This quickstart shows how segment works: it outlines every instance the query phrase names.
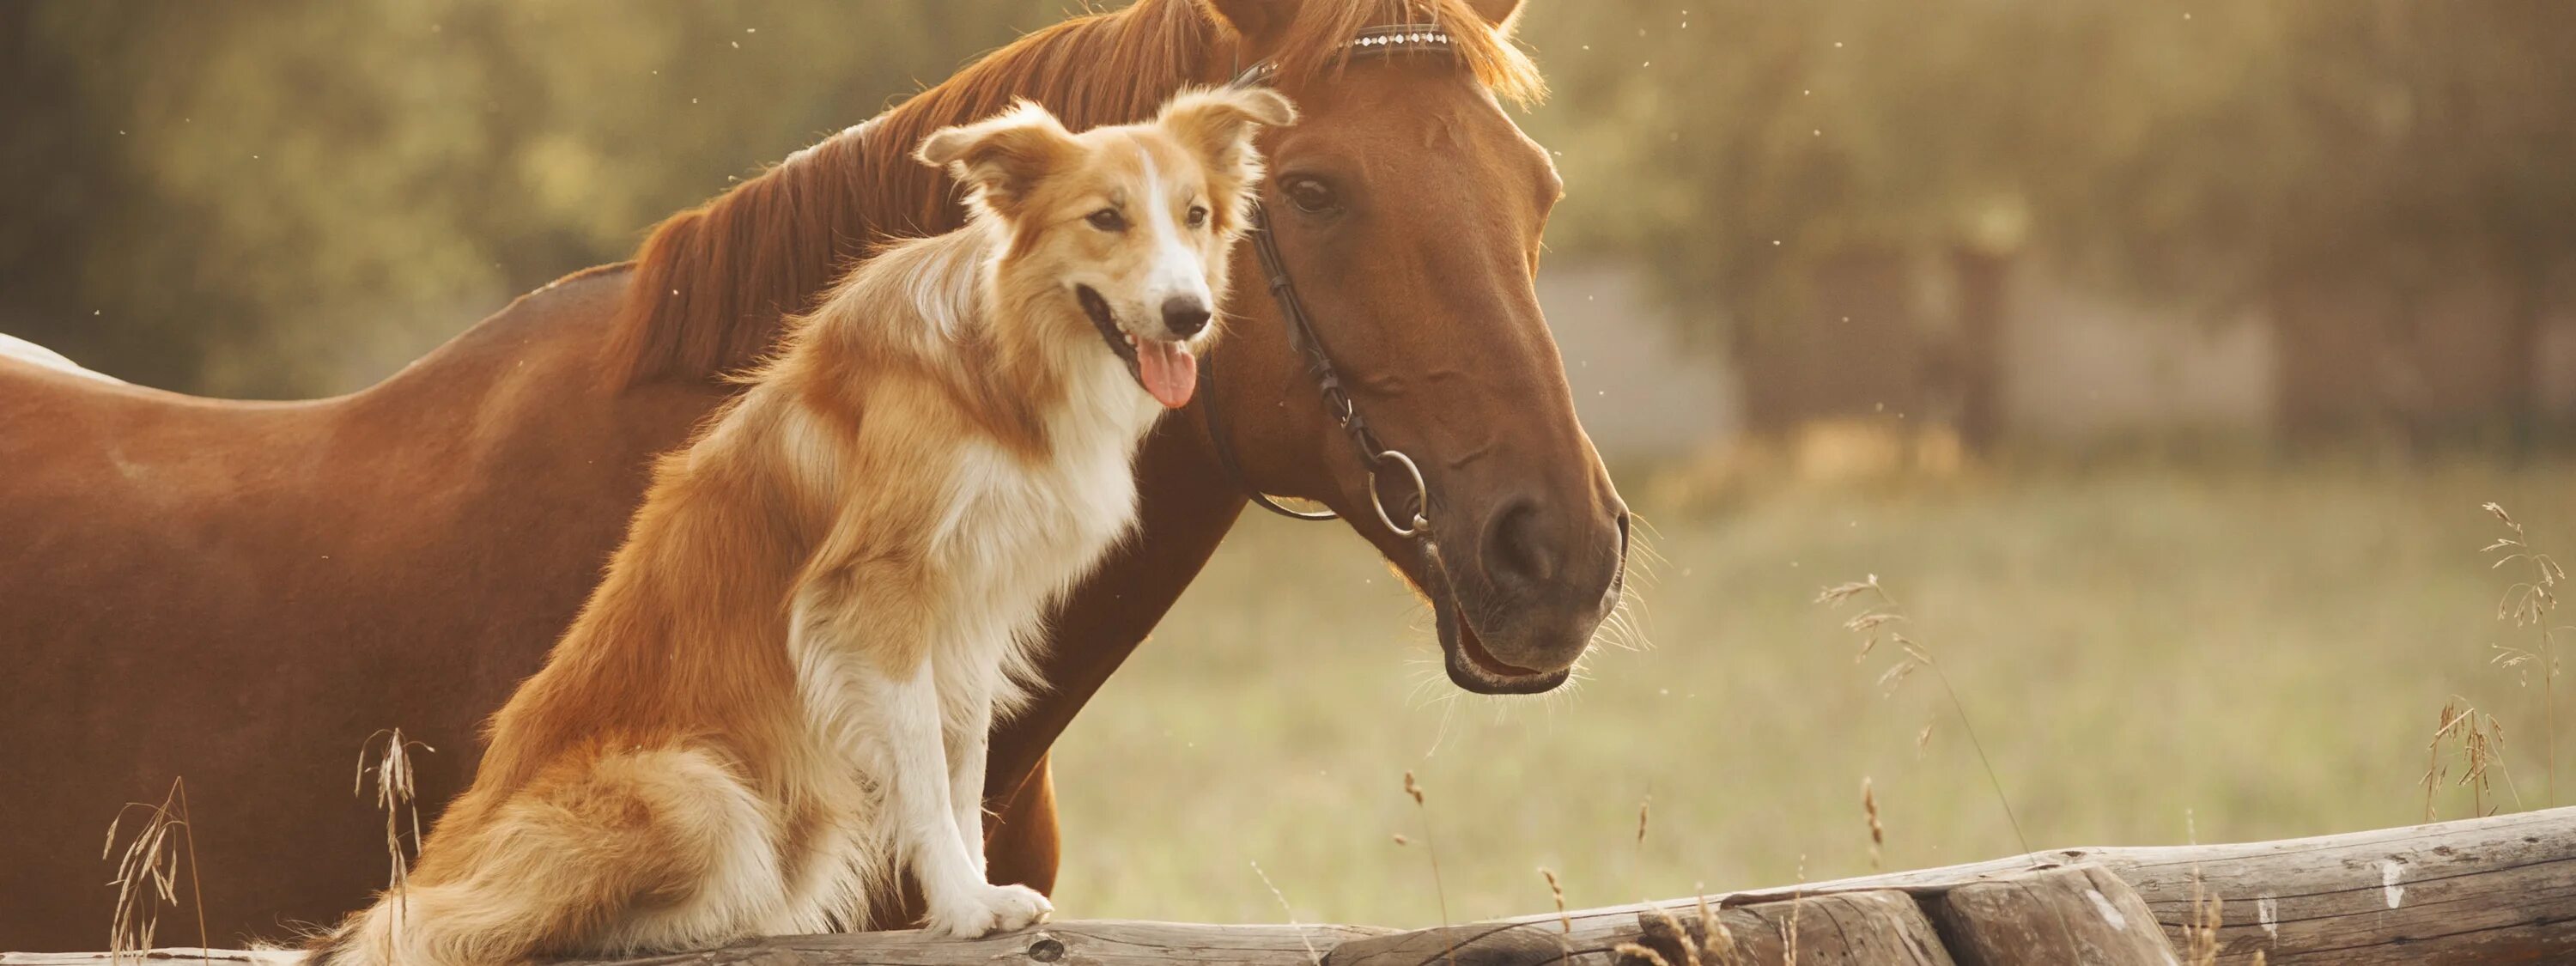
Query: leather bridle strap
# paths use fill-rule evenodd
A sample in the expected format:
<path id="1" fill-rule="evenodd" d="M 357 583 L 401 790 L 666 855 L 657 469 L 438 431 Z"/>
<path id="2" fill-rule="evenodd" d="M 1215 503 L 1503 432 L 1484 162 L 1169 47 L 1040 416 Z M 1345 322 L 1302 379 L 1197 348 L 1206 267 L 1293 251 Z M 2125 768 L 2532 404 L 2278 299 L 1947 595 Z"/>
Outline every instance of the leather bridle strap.
<path id="1" fill-rule="evenodd" d="M 1327 411 L 1351 441 L 1369 475 L 1369 493 L 1380 522 L 1398 537 L 1429 540 L 1428 489 L 1418 465 L 1410 456 L 1381 444 L 1360 413 L 1318 336 L 1291 279 L 1264 206 L 1256 199 L 1251 206 L 1251 222 L 1247 231 L 1292 342 L 1314 376 Z M 1219 430 L 1215 413 L 1214 352 L 1203 363 L 1202 420 L 1217 461 L 1232 483 L 1256 505 L 1292 519 L 1319 521 L 1337 518 L 1333 511 L 1303 512 L 1284 507 L 1245 479 L 1228 437 Z M 1447 31 L 1436 25 L 1411 24 L 1368 28 L 1343 46 L 1341 60 L 1408 52 L 1454 54 Z M 1379 490 L 1378 479 L 1390 466 L 1400 470 L 1415 489 L 1406 524 L 1399 526 Z M 1264 85 L 1274 81 L 1278 68 L 1274 61 L 1264 61 L 1236 74 L 1232 86 Z"/>

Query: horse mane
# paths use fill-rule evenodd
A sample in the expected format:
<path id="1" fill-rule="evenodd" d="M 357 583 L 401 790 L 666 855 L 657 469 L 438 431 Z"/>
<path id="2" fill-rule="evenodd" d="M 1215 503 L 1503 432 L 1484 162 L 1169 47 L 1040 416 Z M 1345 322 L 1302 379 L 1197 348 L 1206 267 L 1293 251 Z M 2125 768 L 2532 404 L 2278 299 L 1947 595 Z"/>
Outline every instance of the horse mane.
<path id="1" fill-rule="evenodd" d="M 831 136 L 697 207 L 673 215 L 653 229 L 633 262 L 629 292 L 614 324 L 606 361 L 625 385 L 669 380 L 715 382 L 760 360 L 777 338 L 785 315 L 808 312 L 838 273 L 890 238 L 944 233 L 964 223 L 961 195 L 941 173 L 910 156 L 922 139 L 937 129 L 998 113 L 1017 97 L 1040 101 L 1073 129 L 1143 120 L 1186 84 L 1222 80 L 1235 68 L 1240 38 L 1200 0 L 1139 0 L 1121 11 L 1076 17 L 1020 38 L 871 120 Z M 1285 85 L 1338 69 L 1339 46 L 1367 25 L 1437 22 L 1470 74 L 1501 96 L 1526 104 L 1544 92 L 1539 72 L 1503 31 L 1492 28 L 1463 0 L 1306 0 L 1282 26 L 1274 57 Z"/>

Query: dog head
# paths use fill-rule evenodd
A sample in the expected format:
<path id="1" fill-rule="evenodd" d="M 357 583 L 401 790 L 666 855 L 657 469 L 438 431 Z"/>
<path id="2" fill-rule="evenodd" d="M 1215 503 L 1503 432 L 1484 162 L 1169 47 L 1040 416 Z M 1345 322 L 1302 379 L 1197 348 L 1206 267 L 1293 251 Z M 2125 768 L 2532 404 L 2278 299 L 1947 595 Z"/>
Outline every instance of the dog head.
<path id="1" fill-rule="evenodd" d="M 1292 124 L 1296 112 L 1284 97 L 1267 89 L 1190 90 L 1172 98 L 1153 121 L 1070 132 L 1042 107 L 1024 100 L 996 118 L 936 131 L 919 146 L 918 159 L 948 170 L 971 190 L 974 217 L 998 220 L 1010 240 L 996 270 L 1006 304 L 1098 334 L 1147 394 L 1169 409 L 1185 405 L 1197 387 L 1197 355 L 1213 336 L 1216 308 L 1225 292 L 1229 246 L 1245 225 L 1261 167 L 1252 139 L 1258 127 Z"/>

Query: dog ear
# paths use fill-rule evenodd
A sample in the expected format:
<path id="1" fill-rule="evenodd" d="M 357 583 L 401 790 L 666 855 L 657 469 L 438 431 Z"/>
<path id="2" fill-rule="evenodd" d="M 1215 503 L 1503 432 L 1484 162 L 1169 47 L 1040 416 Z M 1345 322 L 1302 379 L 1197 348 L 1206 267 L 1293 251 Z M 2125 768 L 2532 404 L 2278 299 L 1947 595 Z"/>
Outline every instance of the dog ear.
<path id="1" fill-rule="evenodd" d="M 1257 174 L 1258 162 L 1250 142 L 1257 126 L 1281 127 L 1294 123 L 1298 114 L 1287 97 L 1267 88 L 1226 88 L 1188 90 L 1169 101 L 1159 114 L 1156 123 L 1183 145 L 1197 153 L 1212 171 L 1249 179 Z"/>
<path id="2" fill-rule="evenodd" d="M 1070 133 L 1042 106 L 1022 99 L 1004 113 L 982 121 L 940 129 L 924 139 L 914 156 L 930 166 L 945 168 L 962 183 L 975 190 L 985 203 L 1006 216 L 1016 213 L 1032 188 L 1044 177 L 1062 167 L 1078 148 Z"/>

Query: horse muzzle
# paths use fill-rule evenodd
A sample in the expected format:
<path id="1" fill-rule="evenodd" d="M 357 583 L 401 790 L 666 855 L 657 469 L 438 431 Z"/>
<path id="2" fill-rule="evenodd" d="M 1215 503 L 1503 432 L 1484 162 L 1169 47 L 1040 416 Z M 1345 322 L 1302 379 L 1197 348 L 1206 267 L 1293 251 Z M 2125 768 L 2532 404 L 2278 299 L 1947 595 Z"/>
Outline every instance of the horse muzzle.
<path id="1" fill-rule="evenodd" d="M 1566 681 L 1624 592 L 1625 562 L 1629 544 L 1629 518 L 1623 507 L 1598 524 L 1567 526 L 1568 521 L 1550 521 L 1542 504 L 1528 499 L 1505 500 L 1463 546 L 1434 546 L 1431 570 L 1442 584 L 1431 593 L 1446 673 L 1457 687 L 1478 694 L 1532 694 L 1550 691 Z"/>

